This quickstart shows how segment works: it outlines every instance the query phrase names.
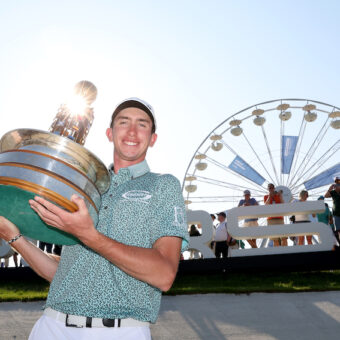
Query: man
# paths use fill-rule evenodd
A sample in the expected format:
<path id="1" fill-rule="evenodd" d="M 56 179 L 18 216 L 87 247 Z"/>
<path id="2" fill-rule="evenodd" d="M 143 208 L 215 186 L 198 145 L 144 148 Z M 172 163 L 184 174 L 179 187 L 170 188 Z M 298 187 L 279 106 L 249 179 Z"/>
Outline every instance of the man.
<path id="1" fill-rule="evenodd" d="M 99 213 L 99 222 L 95 228 L 83 200 L 73 195 L 71 200 L 78 205 L 79 211 L 70 214 L 38 196 L 29 202 L 31 206 L 47 224 L 76 236 L 82 242 L 73 246 L 64 246 L 59 265 L 56 257 L 45 254 L 19 234 L 19 229 L 4 218 L 0 218 L 0 235 L 12 245 L 38 274 L 48 280 L 52 281 L 43 316 L 38 320 L 31 333 L 29 340 L 48 339 L 151 339 L 149 326 L 149 322 L 155 322 L 159 312 L 161 292 L 170 289 L 176 274 L 181 251 L 182 239 L 186 244 L 188 239 L 184 205 L 179 181 L 170 175 L 159 175 L 150 172 L 145 159 L 148 148 L 153 146 L 157 140 L 155 120 L 153 109 L 145 102 L 137 98 L 130 98 L 119 104 L 113 112 L 110 126 L 105 133 L 114 146 L 110 188 L 102 197 L 102 207 Z"/>
<path id="2" fill-rule="evenodd" d="M 324 223 L 330 227 L 335 237 L 336 241 L 336 245 L 338 246 L 339 242 L 339 236 L 337 232 L 335 230 L 333 220 L 333 216 L 329 208 L 328 204 L 324 202 L 324 199 L 325 197 L 321 195 L 318 199 L 323 201 L 325 205 L 325 209 L 324 212 L 320 213 L 317 214 L 318 223 L 319 222 Z"/>
<path id="3" fill-rule="evenodd" d="M 309 223 L 311 222 L 309 214 L 301 214 L 299 215 L 295 215 L 295 222 L 293 223 Z M 308 191 L 304 190 L 302 190 L 299 194 L 299 200 L 294 200 L 294 202 L 306 202 L 309 196 Z M 305 236 L 298 236 L 298 245 L 304 245 L 305 243 Z M 306 235 L 307 243 L 308 245 L 312 245 L 312 235 L 308 235 L 307 237 Z"/>
<path id="4" fill-rule="evenodd" d="M 284 201 L 282 197 L 282 192 L 277 192 L 276 193 L 274 184 L 270 183 L 269 183 L 267 189 L 268 187 L 268 195 L 264 195 L 264 203 L 265 205 L 272 204 L 279 204 L 284 203 Z M 282 216 L 277 216 L 279 217 L 267 217 L 267 225 L 273 225 L 284 224 L 284 220 Z M 287 246 L 287 238 L 275 238 L 274 240 L 273 238 L 274 246 Z"/>
<path id="5" fill-rule="evenodd" d="M 329 198 L 331 197 L 333 201 L 333 205 L 332 209 L 333 213 L 333 221 L 335 229 L 335 234 L 337 235 L 337 239 L 340 239 L 340 179 L 339 177 L 335 177 L 335 183 L 330 186 L 328 190 L 325 194 L 325 198 Z"/>
<path id="6" fill-rule="evenodd" d="M 219 257 L 226 258 L 228 255 L 228 245 L 231 238 L 227 231 L 226 215 L 225 212 L 221 212 L 217 214 L 217 218 L 220 223 L 218 224 L 216 229 L 214 241 L 215 241 L 215 254 L 216 258 L 221 258 Z"/>
<path id="7" fill-rule="evenodd" d="M 238 207 L 243 206 L 249 206 L 258 205 L 258 203 L 255 198 L 251 198 L 251 193 L 249 190 L 245 190 L 244 193 L 244 199 L 241 199 L 239 202 Z M 243 226 L 246 227 L 258 226 L 258 218 L 251 218 L 249 219 L 245 219 L 244 222 Z M 251 240 L 247 240 L 247 241 L 250 245 L 253 248 L 257 248 L 256 239 L 249 239 Z"/>
<path id="8" fill-rule="evenodd" d="M 210 244 L 210 247 L 213 251 L 214 252 L 215 243 L 214 239 L 215 240 L 216 225 L 215 224 L 216 217 L 215 214 L 210 214 L 210 216 L 212 220 L 212 240 Z"/>

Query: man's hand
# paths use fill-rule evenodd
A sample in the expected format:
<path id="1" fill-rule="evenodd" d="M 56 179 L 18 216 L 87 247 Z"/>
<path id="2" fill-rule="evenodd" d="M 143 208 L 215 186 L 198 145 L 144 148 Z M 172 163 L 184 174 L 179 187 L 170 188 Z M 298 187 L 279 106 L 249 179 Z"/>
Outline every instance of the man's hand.
<path id="1" fill-rule="evenodd" d="M 54 276 L 57 269 L 58 264 L 58 260 L 49 256 L 33 244 L 25 239 L 24 237 L 21 237 L 11 244 L 11 245 L 15 250 L 21 254 L 21 255 L 36 273 L 50 282 L 51 282 Z M 7 241 L 11 240 L 20 233 L 19 229 L 11 222 L 4 217 L 0 216 L 0 237 Z"/>
<path id="2" fill-rule="evenodd" d="M 83 239 L 88 237 L 92 232 L 96 231 L 91 217 L 85 204 L 84 200 L 76 195 L 72 195 L 71 200 L 73 202 L 78 206 L 78 211 L 71 213 L 64 210 L 55 205 L 48 201 L 40 197 L 36 196 L 33 200 L 29 200 L 30 205 L 32 209 L 36 212 L 45 223 L 58 229 L 64 231 L 73 235 L 82 241 Z"/>
<path id="3" fill-rule="evenodd" d="M 0 216 L 0 238 L 5 239 L 3 240 L 8 241 L 12 239 L 20 233 L 19 229 L 11 222 L 7 219 L 4 217 Z"/>

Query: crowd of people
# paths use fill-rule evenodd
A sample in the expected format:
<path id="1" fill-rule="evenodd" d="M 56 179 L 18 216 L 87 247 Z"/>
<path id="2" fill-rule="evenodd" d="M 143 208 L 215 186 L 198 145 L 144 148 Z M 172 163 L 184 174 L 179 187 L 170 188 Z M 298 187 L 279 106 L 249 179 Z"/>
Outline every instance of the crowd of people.
<path id="1" fill-rule="evenodd" d="M 332 198 L 333 202 L 332 210 L 325 202 L 325 209 L 322 213 L 314 214 L 304 214 L 289 216 L 290 223 L 303 223 L 320 222 L 325 224 L 333 231 L 335 239 L 335 247 L 340 245 L 340 177 L 335 177 L 334 182 L 329 188 L 325 194 L 320 196 L 318 199 L 323 201 L 327 198 Z M 228 257 L 228 252 L 229 248 L 245 248 L 244 242 L 240 240 L 236 240 L 228 233 L 227 216 L 226 212 L 220 212 L 216 214 L 210 214 L 212 219 L 214 228 L 213 239 L 211 246 L 215 254 L 216 258 L 223 258 Z M 283 194 L 281 190 L 277 191 L 274 184 L 270 183 L 267 185 L 268 193 L 263 198 L 263 205 L 269 205 L 284 203 Z M 238 207 L 245 206 L 253 206 L 260 204 L 255 198 L 251 197 L 251 192 L 245 189 L 243 193 L 244 198 L 239 201 Z M 313 244 L 312 235 L 293 237 L 290 238 L 294 245 Z M 266 225 L 276 225 L 285 224 L 283 216 L 268 216 L 266 219 Z M 280 238 L 274 238 L 270 239 L 269 245 L 275 247 L 288 245 L 288 237 L 282 237 Z M 259 226 L 258 222 L 258 218 L 248 218 L 243 221 L 243 227 L 254 227 Z M 299 194 L 299 198 L 290 202 L 303 202 L 307 201 L 309 194 L 307 190 L 302 190 Z M 247 242 L 251 248 L 257 248 L 256 239 L 248 239 Z M 194 234 L 190 233 L 191 236 L 197 236 L 201 234 L 197 230 L 198 234 Z M 192 227 L 197 228 L 193 225 Z"/>

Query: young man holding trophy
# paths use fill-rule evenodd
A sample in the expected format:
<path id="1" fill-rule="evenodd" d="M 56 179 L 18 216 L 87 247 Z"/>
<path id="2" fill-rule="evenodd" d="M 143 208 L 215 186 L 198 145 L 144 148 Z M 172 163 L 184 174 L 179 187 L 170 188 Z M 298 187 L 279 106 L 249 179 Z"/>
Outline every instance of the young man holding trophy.
<path id="1" fill-rule="evenodd" d="M 110 169 L 111 181 L 108 191 L 103 195 L 98 224 L 94 225 L 84 202 L 80 197 L 74 195 L 70 198 L 78 207 L 78 211 L 70 213 L 40 197 L 28 201 L 31 207 L 45 223 L 74 236 L 80 240 L 79 244 L 64 247 L 60 258 L 45 253 L 21 236 L 19 229 L 7 219 L 0 217 L 0 237 L 7 241 L 18 252 L 39 275 L 51 282 L 50 289 L 43 316 L 36 322 L 29 339 L 151 339 L 149 323 L 156 321 L 160 305 L 161 292 L 170 289 L 176 274 L 182 247 L 188 240 L 184 205 L 180 185 L 177 179 L 170 175 L 162 175 L 151 173 L 145 159 L 148 148 L 153 146 L 157 139 L 154 112 L 151 106 L 138 98 L 130 98 L 119 104 L 113 112 L 110 127 L 105 131 L 109 141 L 113 143 L 113 164 Z"/>

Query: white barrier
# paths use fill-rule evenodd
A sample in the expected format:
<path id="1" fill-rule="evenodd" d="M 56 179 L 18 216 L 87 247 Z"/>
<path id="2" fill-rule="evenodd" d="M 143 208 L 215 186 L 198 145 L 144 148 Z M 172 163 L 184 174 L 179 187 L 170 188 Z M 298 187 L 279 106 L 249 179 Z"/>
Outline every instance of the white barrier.
<path id="1" fill-rule="evenodd" d="M 230 249 L 230 253 L 232 257 L 244 256 L 265 255 L 295 253 L 322 251 L 331 251 L 334 245 L 334 237 L 330 227 L 318 222 L 264 226 L 252 227 L 239 227 L 239 221 L 248 218 L 252 218 L 272 216 L 287 216 L 305 214 L 319 213 L 325 210 L 324 202 L 320 201 L 313 201 L 309 202 L 299 202 L 270 205 L 265 205 L 241 207 L 237 207 L 228 211 L 227 225 L 229 234 L 234 238 L 238 240 L 243 240 L 261 238 L 277 238 L 310 235 L 317 235 L 320 243 L 311 245 L 290 246 L 286 246 L 263 248 L 237 249 Z M 197 211 L 187 210 L 188 225 L 195 224 L 202 224 L 202 237 L 190 237 L 189 248 L 194 249 L 202 253 L 204 258 L 211 258 L 215 256 L 207 244 L 212 240 L 213 229 L 211 217 L 207 212 L 201 210 Z"/>
<path id="2" fill-rule="evenodd" d="M 215 256 L 212 250 L 209 246 L 213 236 L 213 228 L 211 216 L 208 212 L 201 210 L 191 211 L 193 210 L 187 210 L 187 221 L 188 225 L 197 224 L 201 224 L 202 232 L 201 236 L 191 237 L 190 236 L 189 249 L 193 249 L 198 251 L 202 254 L 204 258 L 214 258 Z"/>

